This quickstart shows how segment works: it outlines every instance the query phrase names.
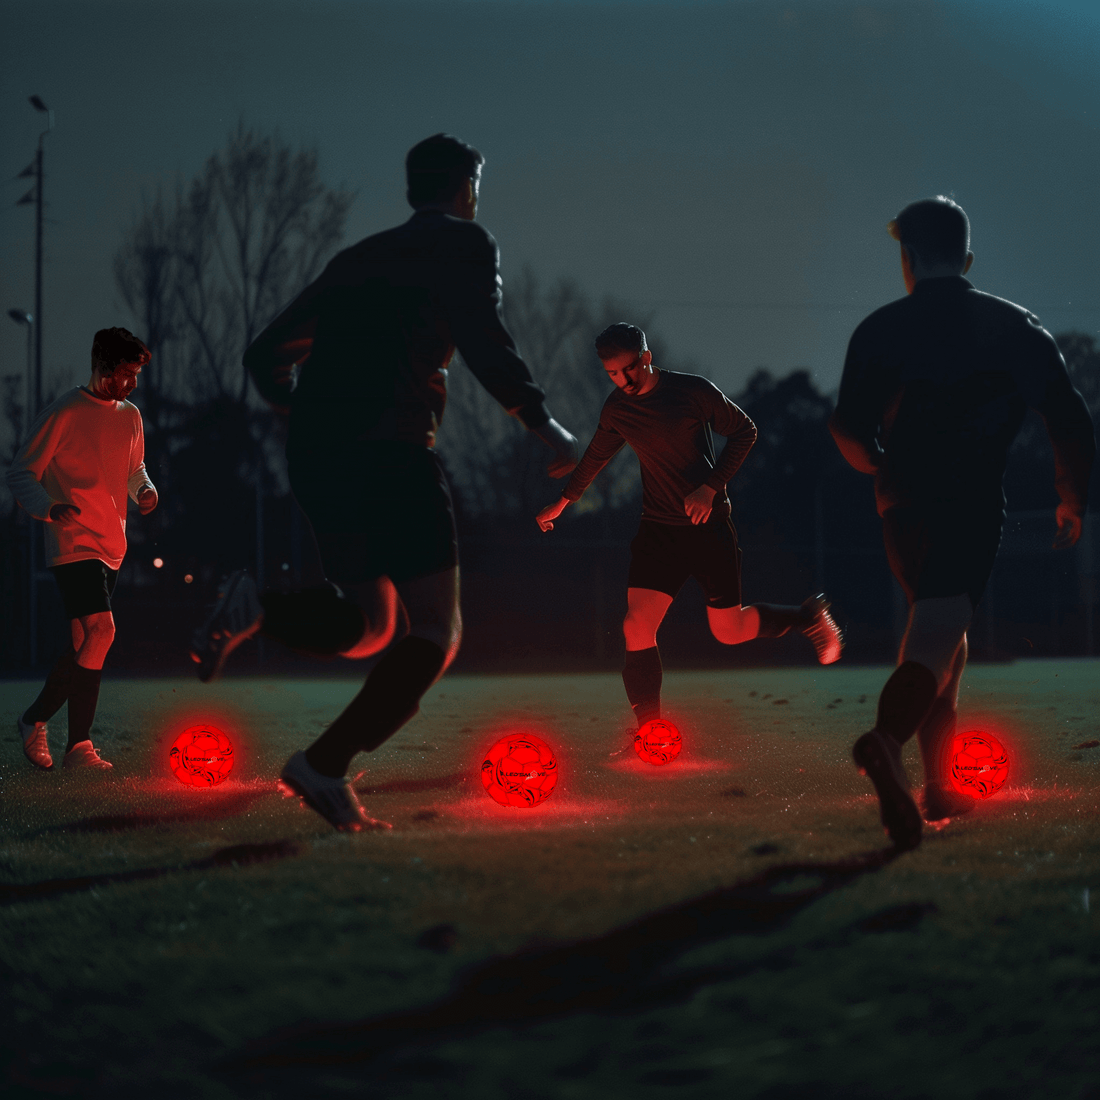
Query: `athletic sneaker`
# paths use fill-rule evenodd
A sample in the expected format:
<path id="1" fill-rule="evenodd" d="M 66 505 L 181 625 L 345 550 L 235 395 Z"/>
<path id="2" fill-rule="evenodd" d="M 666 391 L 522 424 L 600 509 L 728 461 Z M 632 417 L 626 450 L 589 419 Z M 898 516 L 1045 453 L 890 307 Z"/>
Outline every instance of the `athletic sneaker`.
<path id="1" fill-rule="evenodd" d="M 223 582 L 212 610 L 202 627 L 195 631 L 192 638 L 191 658 L 198 665 L 197 672 L 200 681 L 207 682 L 216 679 L 232 651 L 258 631 L 263 622 L 263 611 L 256 585 L 247 572 L 240 570 L 232 574 Z"/>
<path id="2" fill-rule="evenodd" d="M 88 768 L 102 770 L 108 770 L 113 768 L 112 764 L 102 759 L 90 739 L 79 742 L 66 752 L 63 761 L 63 768 Z"/>
<path id="3" fill-rule="evenodd" d="M 822 593 L 805 599 L 801 606 L 804 614 L 811 617 L 807 625 L 800 629 L 814 644 L 819 663 L 826 665 L 836 662 L 840 658 L 843 645 L 843 634 L 829 612 L 830 603 Z"/>
<path id="4" fill-rule="evenodd" d="M 926 785 L 923 794 L 923 816 L 926 821 L 931 822 L 952 818 L 971 812 L 976 807 L 976 799 L 958 793 L 951 789 L 936 785 Z"/>
<path id="5" fill-rule="evenodd" d="M 37 767 L 48 770 L 52 768 L 53 763 L 48 744 L 48 727 L 46 722 L 25 723 L 21 715 L 17 719 L 17 727 L 23 743 L 23 750 L 27 758 Z"/>
<path id="6" fill-rule="evenodd" d="M 365 828 L 393 828 L 390 824 L 370 818 L 365 813 L 347 779 L 343 777 L 334 778 L 321 775 L 309 764 L 303 751 L 296 751 L 283 768 L 278 786 L 286 797 L 299 796 L 303 802 L 322 816 L 339 831 L 358 832 Z"/>
<path id="7" fill-rule="evenodd" d="M 873 729 L 856 740 L 853 750 L 853 757 L 861 772 L 872 780 L 879 798 L 881 820 L 896 848 L 903 850 L 915 849 L 921 841 L 922 818 L 910 792 L 908 780 L 901 759 L 901 746 L 892 738 Z"/>

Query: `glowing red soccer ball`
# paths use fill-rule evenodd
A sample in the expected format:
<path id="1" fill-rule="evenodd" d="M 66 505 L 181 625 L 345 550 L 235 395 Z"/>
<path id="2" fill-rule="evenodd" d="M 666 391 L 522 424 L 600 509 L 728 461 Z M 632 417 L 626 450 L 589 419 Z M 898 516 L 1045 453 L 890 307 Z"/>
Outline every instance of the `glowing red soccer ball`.
<path id="1" fill-rule="evenodd" d="M 644 724 L 635 734 L 634 745 L 636 751 L 642 760 L 653 765 L 666 765 L 680 753 L 682 746 L 681 734 L 675 726 L 665 720 L 655 719 Z"/>
<path id="2" fill-rule="evenodd" d="M 233 766 L 233 749 L 231 741 L 225 733 L 215 727 L 207 725 L 197 725 L 187 729 L 175 740 L 170 751 L 169 761 L 170 767 L 178 780 L 186 785 L 207 787 L 219 784 L 227 778 Z"/>
<path id="3" fill-rule="evenodd" d="M 956 792 L 979 799 L 989 798 L 1001 788 L 1007 779 L 1009 768 L 1009 759 L 1006 751 L 997 739 L 986 733 L 974 730 L 959 734 L 954 738 L 951 750 L 949 766 L 949 779 Z"/>
<path id="4" fill-rule="evenodd" d="M 487 792 L 496 802 L 506 806 L 529 808 L 540 804 L 553 792 L 558 776 L 556 758 L 548 745 L 537 737 L 524 733 L 515 733 L 500 739 L 487 753 L 481 767 L 481 778 Z"/>

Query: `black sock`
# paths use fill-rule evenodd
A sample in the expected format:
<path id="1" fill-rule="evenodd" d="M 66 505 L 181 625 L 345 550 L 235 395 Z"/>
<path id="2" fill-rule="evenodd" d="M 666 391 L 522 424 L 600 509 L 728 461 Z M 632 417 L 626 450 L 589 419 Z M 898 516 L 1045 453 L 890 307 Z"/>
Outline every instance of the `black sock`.
<path id="1" fill-rule="evenodd" d="M 781 605 L 759 604 L 748 605 L 758 610 L 760 623 L 757 637 L 782 637 L 792 628 L 800 628 L 806 624 L 807 616 L 802 607 Z"/>
<path id="2" fill-rule="evenodd" d="M 627 650 L 622 676 L 627 695 L 640 727 L 648 721 L 660 717 L 660 701 L 663 673 L 658 647 L 654 646 L 643 650 Z"/>
<path id="3" fill-rule="evenodd" d="M 947 783 L 947 755 L 957 727 L 957 711 L 952 699 L 941 696 L 935 702 L 917 732 L 924 770 L 925 786 L 945 787 Z"/>
<path id="4" fill-rule="evenodd" d="M 68 699 L 71 687 L 72 671 L 75 664 L 75 650 L 70 647 L 54 664 L 38 697 L 23 715 L 23 722 L 27 724 L 49 721 Z"/>
<path id="5" fill-rule="evenodd" d="M 68 741 L 66 752 L 80 742 L 89 739 L 91 725 L 95 715 L 98 699 L 101 677 L 101 669 L 88 669 L 74 662 L 72 674 L 71 688 L 68 700 Z"/>
<path id="6" fill-rule="evenodd" d="M 937 697 L 938 685 L 935 675 L 925 666 L 915 661 L 907 661 L 898 666 L 885 685 L 879 698 L 876 725 L 879 732 L 888 735 L 899 744 L 903 744 L 917 731 L 928 715 Z"/>
<path id="7" fill-rule="evenodd" d="M 366 625 L 365 616 L 360 608 L 330 584 L 294 593 L 268 593 L 259 597 L 265 613 L 260 633 L 298 651 L 319 657 L 331 657 L 350 649 L 362 638 Z"/>
<path id="8" fill-rule="evenodd" d="M 321 774 L 335 777 L 345 775 L 354 756 L 361 751 L 374 751 L 418 712 L 420 699 L 438 677 L 444 666 L 447 655 L 436 643 L 410 634 L 393 646 L 371 671 L 363 687 L 343 712 L 305 753 L 308 763 Z"/>

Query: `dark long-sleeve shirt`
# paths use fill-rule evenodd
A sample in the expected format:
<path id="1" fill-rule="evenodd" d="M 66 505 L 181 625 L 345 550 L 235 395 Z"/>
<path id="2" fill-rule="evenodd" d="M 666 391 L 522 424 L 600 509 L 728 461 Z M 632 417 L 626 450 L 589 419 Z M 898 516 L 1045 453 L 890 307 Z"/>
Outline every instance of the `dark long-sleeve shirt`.
<path id="1" fill-rule="evenodd" d="M 629 444 L 639 458 L 643 490 L 643 518 L 671 525 L 691 525 L 685 509 L 684 498 L 704 484 L 715 490 L 713 514 L 729 516 L 731 509 L 725 487 L 743 461 L 756 440 L 757 430 L 750 418 L 707 379 L 697 375 L 661 370 L 655 387 L 644 395 L 629 395 L 616 388 L 605 401 L 596 432 L 562 495 L 571 502 L 577 500 L 598 473 L 625 444 Z M 712 431 L 727 438 L 726 446 L 716 461 Z"/>
<path id="2" fill-rule="evenodd" d="M 445 408 L 447 367 L 457 346 L 470 370 L 501 405 L 531 429 L 549 420 L 542 389 L 536 384 L 503 323 L 497 246 L 491 235 L 478 224 L 434 211 L 421 211 L 400 226 L 365 239 L 335 256 L 325 269 L 249 346 L 243 360 L 261 395 L 275 407 L 291 413 L 288 447 L 324 447 L 330 439 L 395 440 L 432 446 Z"/>
<path id="3" fill-rule="evenodd" d="M 1004 509 L 1003 483 L 1008 451 L 1030 406 L 1041 414 L 1054 450 L 1058 496 L 1079 515 L 1084 512 L 1095 445 L 1092 422 L 1086 403 L 1072 385 L 1058 347 L 1033 314 L 1014 304 L 976 290 L 964 277 L 957 276 L 919 280 L 911 295 L 880 308 L 859 324 L 850 341 L 831 431 L 845 457 L 854 468 L 873 473 L 879 514 L 895 506 Z"/>

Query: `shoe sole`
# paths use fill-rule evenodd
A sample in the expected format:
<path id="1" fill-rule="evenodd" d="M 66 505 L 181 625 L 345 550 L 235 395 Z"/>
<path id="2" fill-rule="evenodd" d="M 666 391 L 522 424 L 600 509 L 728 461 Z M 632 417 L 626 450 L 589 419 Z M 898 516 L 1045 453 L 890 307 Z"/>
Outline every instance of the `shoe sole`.
<path id="1" fill-rule="evenodd" d="M 212 659 L 206 660 L 197 651 L 198 647 L 191 648 L 192 659 L 198 663 L 197 674 L 200 682 L 208 683 L 218 678 L 230 654 L 244 642 L 255 635 L 260 629 L 261 621 L 257 620 L 253 625 L 225 640 L 221 647 L 214 652 Z M 244 580 L 246 575 L 242 573 L 233 579 L 219 599 L 215 609 L 202 629 L 206 646 L 211 645 L 210 636 L 214 621 L 230 602 L 239 586 Z"/>
<path id="2" fill-rule="evenodd" d="M 337 831 L 350 832 L 379 829 L 393 829 L 391 823 L 368 817 L 364 813 L 357 822 L 334 822 L 328 815 L 310 796 L 306 789 L 294 779 L 284 774 L 279 777 L 277 787 L 284 797 L 299 797 L 302 802 L 325 820 Z"/>
<path id="3" fill-rule="evenodd" d="M 891 761 L 873 733 L 866 733 L 857 740 L 852 751 L 855 764 L 873 783 L 879 800 L 881 820 L 891 840 L 898 850 L 912 850 L 920 844 L 923 818 L 909 791 L 898 781 Z"/>

